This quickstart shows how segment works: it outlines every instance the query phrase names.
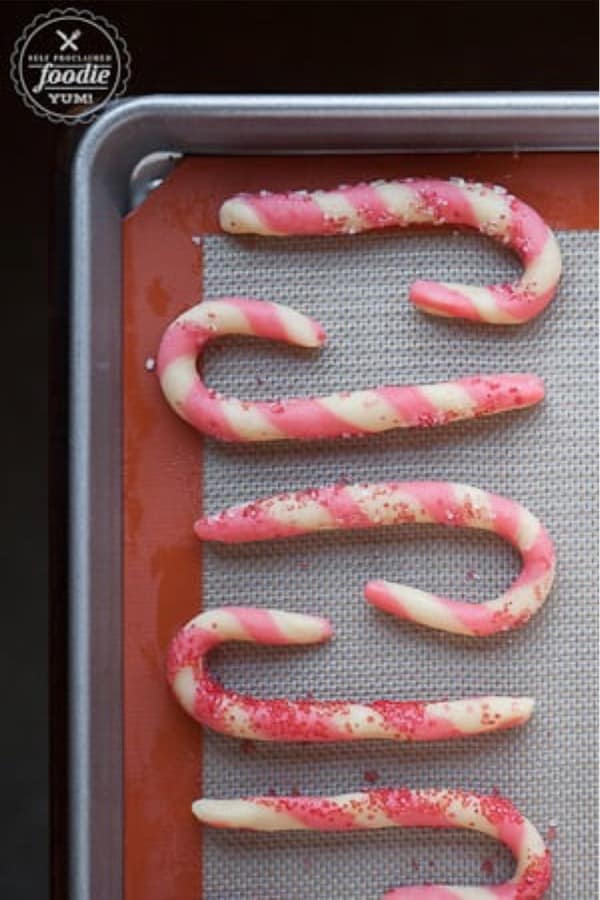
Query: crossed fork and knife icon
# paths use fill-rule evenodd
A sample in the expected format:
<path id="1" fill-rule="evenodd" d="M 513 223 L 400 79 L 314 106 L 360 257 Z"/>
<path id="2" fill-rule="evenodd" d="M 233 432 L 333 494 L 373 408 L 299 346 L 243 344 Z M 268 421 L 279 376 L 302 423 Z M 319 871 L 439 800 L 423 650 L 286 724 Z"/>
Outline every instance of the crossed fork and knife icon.
<path id="1" fill-rule="evenodd" d="M 75 29 L 69 37 L 62 31 L 56 28 L 55 32 L 62 42 L 60 49 L 60 53 L 68 49 L 75 51 L 79 51 L 76 42 L 81 35 L 81 30 Z"/>

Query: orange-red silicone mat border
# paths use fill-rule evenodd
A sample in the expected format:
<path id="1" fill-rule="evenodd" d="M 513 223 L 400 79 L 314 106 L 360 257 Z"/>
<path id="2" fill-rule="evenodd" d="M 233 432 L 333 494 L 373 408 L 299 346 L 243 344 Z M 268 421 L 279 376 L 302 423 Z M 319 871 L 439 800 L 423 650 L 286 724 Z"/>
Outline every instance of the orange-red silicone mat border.
<path id="1" fill-rule="evenodd" d="M 169 640 L 180 625 L 197 612 L 202 588 L 202 555 L 191 527 L 200 510 L 202 494 L 202 438 L 172 413 L 162 397 L 155 373 L 146 369 L 146 361 L 155 357 L 162 330 L 180 311 L 201 299 L 202 251 L 191 237 L 218 231 L 217 211 L 224 197 L 241 190 L 327 187 L 360 180 L 423 175 L 456 176 L 502 184 L 537 209 L 554 229 L 594 229 L 598 227 L 598 171 L 595 153 L 484 153 L 428 155 L 185 158 L 161 186 L 124 220 L 123 301 L 123 425 L 124 457 L 123 490 L 124 540 L 123 568 L 124 900 L 199 900 L 202 896 L 202 832 L 190 813 L 191 801 L 202 794 L 202 729 L 178 708 L 165 683 L 165 655 Z M 232 291 L 244 292 L 244 285 L 232 285 Z"/>

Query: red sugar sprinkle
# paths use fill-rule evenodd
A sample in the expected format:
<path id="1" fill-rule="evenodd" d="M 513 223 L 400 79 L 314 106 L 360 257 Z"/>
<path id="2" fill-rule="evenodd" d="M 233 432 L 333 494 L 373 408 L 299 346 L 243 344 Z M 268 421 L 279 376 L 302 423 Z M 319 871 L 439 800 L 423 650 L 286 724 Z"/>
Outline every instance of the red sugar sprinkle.
<path id="1" fill-rule="evenodd" d="M 523 817 L 510 801 L 498 795 L 490 797 L 482 797 L 480 802 L 482 813 L 492 824 L 504 824 L 509 823 L 519 825 L 523 824 Z"/>
<path id="2" fill-rule="evenodd" d="M 372 770 L 368 770 L 364 772 L 363 777 L 364 781 L 371 783 L 375 783 L 379 780 L 379 775 L 377 771 Z"/>
<path id="3" fill-rule="evenodd" d="M 481 871 L 485 874 L 489 876 L 493 875 L 494 869 L 494 862 L 492 858 L 487 858 L 482 861 L 481 866 Z"/>
<path id="4" fill-rule="evenodd" d="M 542 859 L 534 860 L 526 869 L 523 873 L 516 888 L 515 900 L 538 900 L 549 886 L 551 882 L 552 870 L 551 857 L 548 850 Z"/>

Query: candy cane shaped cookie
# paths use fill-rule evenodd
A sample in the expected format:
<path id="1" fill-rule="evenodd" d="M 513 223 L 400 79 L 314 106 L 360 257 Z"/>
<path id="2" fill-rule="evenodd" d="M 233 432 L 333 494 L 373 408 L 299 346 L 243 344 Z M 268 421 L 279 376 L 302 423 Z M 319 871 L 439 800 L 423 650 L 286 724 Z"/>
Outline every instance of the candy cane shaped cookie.
<path id="1" fill-rule="evenodd" d="M 467 182 L 461 179 L 410 179 L 382 181 L 340 187 L 336 190 L 302 191 L 274 194 L 264 191 L 259 194 L 241 194 L 226 201 L 220 209 L 220 223 L 223 230 L 232 233 L 249 233 L 275 236 L 349 234 L 391 226 L 432 225 L 468 226 L 509 246 L 519 254 L 524 266 L 522 277 L 514 283 L 481 287 L 461 284 L 418 281 L 411 286 L 410 298 L 414 304 L 429 313 L 497 324 L 520 324 L 538 315 L 552 299 L 557 287 L 561 271 L 561 254 L 553 233 L 536 211 L 499 186 Z"/>
<path id="2" fill-rule="evenodd" d="M 370 603 L 396 616 L 440 630 L 472 636 L 484 636 L 514 628 L 527 622 L 543 603 L 551 589 L 555 568 L 555 549 L 542 524 L 525 508 L 512 500 L 465 485 L 446 482 L 425 481 L 348 485 L 344 484 L 277 495 L 198 520 L 193 528 L 200 539 L 234 543 L 296 536 L 318 531 L 367 528 L 410 523 L 429 523 L 493 531 L 519 549 L 523 563 L 520 574 L 505 593 L 495 599 L 478 604 L 453 600 L 410 587 L 381 580 L 371 581 L 365 586 L 365 596 Z"/>
<path id="3" fill-rule="evenodd" d="M 370 434 L 401 427 L 425 427 L 502 412 L 535 404 L 544 396 L 544 388 L 539 379 L 532 374 L 477 375 L 443 383 L 412 386 L 384 386 L 375 389 L 339 392 L 325 397 L 252 402 L 222 396 L 205 386 L 197 370 L 197 357 L 209 341 L 223 335 L 251 335 L 279 340 L 302 347 L 319 347 L 326 338 L 320 324 L 293 310 L 275 303 L 232 297 L 202 303 L 184 312 L 166 330 L 158 352 L 158 373 L 163 393 L 174 411 L 200 431 L 226 441 L 265 441 L 292 438 L 311 439 Z"/>
<path id="4" fill-rule="evenodd" d="M 509 848 L 516 858 L 516 870 L 512 878 L 503 884 L 478 887 L 436 886 L 400 887 L 385 893 L 384 900 L 477 900 L 536 900 L 543 897 L 551 882 L 552 874 L 551 857 L 538 831 L 509 801 L 497 795 L 480 795 L 459 790 L 445 789 L 412 790 L 401 789 L 382 789 L 329 797 L 289 796 L 223 800 L 202 799 L 193 803 L 192 812 L 200 822 L 214 827 L 268 832 L 297 830 L 344 831 L 389 828 L 460 828 L 482 833 L 501 842 Z"/>
<path id="5" fill-rule="evenodd" d="M 372 702 L 260 699 L 227 690 L 212 678 L 206 667 L 205 657 L 211 649 L 227 641 L 243 641 L 266 645 L 320 644 L 331 636 L 331 627 L 327 619 L 274 610 L 242 607 L 225 607 L 201 613 L 180 630 L 171 643 L 168 658 L 168 680 L 180 704 L 194 719 L 215 730 L 234 737 L 265 741 L 334 742 L 374 739 L 391 739 L 401 741 L 430 741 L 457 738 L 514 727 L 525 723 L 531 715 L 534 703 L 530 698 L 498 697 L 477 697 L 452 701 L 424 702 L 379 700 Z"/>

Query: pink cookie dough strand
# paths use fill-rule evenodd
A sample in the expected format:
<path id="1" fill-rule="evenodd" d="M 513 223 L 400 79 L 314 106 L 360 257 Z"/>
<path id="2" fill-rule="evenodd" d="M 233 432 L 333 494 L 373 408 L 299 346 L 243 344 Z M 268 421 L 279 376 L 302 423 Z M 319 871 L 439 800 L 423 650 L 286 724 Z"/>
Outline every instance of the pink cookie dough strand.
<path id="1" fill-rule="evenodd" d="M 340 187 L 334 190 L 296 191 L 280 194 L 263 191 L 258 194 L 240 194 L 225 201 L 220 210 L 220 225 L 224 231 L 236 234 L 248 233 L 272 236 L 350 234 L 392 226 L 433 225 L 468 226 L 505 244 L 518 254 L 524 266 L 522 277 L 515 282 L 484 287 L 419 280 L 410 288 L 410 300 L 427 313 L 496 324 L 519 324 L 535 317 L 546 307 L 556 292 L 561 272 L 561 255 L 555 236 L 536 211 L 500 186 L 468 182 L 460 178 L 448 179 L 410 179 L 382 181 Z"/>
<path id="2" fill-rule="evenodd" d="M 400 788 L 375 790 L 328 797 L 290 796 L 223 800 L 203 799 L 195 801 L 192 806 L 193 813 L 200 822 L 213 827 L 267 832 L 296 830 L 339 831 L 391 828 L 459 828 L 482 833 L 505 844 L 516 857 L 516 869 L 512 878 L 503 884 L 478 887 L 464 887 L 432 885 L 394 888 L 385 893 L 384 900 L 536 900 L 543 897 L 550 885 L 552 876 L 551 856 L 536 828 L 507 800 L 496 794 L 480 795 L 455 789 L 436 789 L 414 790 Z"/>
<path id="3" fill-rule="evenodd" d="M 368 581 L 364 595 L 370 603 L 395 616 L 436 629 L 471 636 L 486 636 L 524 625 L 543 604 L 552 586 L 555 569 L 555 549 L 544 527 L 532 513 L 516 502 L 471 486 L 446 482 L 424 481 L 420 482 L 390 482 L 370 484 L 337 485 L 281 494 L 199 519 L 194 526 L 197 536 L 203 540 L 237 543 L 293 537 L 313 532 L 419 523 L 481 529 L 495 533 L 515 546 L 521 555 L 523 564 L 520 574 L 500 597 L 479 604 L 455 600 L 384 580 Z"/>
<path id="4" fill-rule="evenodd" d="M 333 634 L 329 622 L 322 618 L 274 610 L 246 607 L 225 607 L 204 612 L 194 618 L 178 632 L 171 644 L 168 657 L 168 680 L 179 703 L 192 717 L 210 728 L 233 737 L 264 741 L 335 742 L 380 739 L 403 741 L 429 741 L 453 739 L 515 727 L 523 724 L 530 718 L 534 704 L 530 698 L 486 696 L 450 701 L 400 701 L 380 700 L 373 702 L 259 699 L 229 691 L 211 677 L 204 660 L 210 650 L 227 641 L 241 641 L 264 645 L 292 645 L 321 643 Z"/>
<path id="5" fill-rule="evenodd" d="M 345 437 L 375 433 L 402 427 L 429 427 L 530 406 L 544 397 L 543 383 L 533 374 L 477 375 L 443 383 L 409 386 L 384 386 L 373 389 L 337 392 L 329 396 L 253 402 L 224 396 L 206 387 L 197 369 L 197 358 L 209 341 L 224 335 L 244 335 L 268 338 L 307 348 L 320 347 L 326 339 L 321 325 L 288 307 L 264 301 L 230 297 L 202 303 L 184 312 L 167 329 L 160 344 L 157 366 L 161 387 L 167 400 L 176 413 L 200 431 L 222 440 L 242 442 Z"/>

